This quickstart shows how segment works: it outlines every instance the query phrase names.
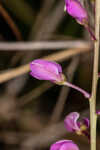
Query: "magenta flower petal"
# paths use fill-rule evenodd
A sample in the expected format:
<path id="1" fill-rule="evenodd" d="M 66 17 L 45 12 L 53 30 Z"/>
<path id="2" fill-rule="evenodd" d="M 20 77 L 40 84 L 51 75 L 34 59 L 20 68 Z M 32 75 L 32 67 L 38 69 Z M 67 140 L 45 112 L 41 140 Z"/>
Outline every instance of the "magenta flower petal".
<path id="1" fill-rule="evenodd" d="M 62 145 L 60 150 L 79 150 L 78 146 L 75 144 L 71 142 L 67 143 Z"/>
<path id="2" fill-rule="evenodd" d="M 73 112 L 68 115 L 66 117 L 64 121 L 65 127 L 69 132 L 74 132 L 78 134 L 79 135 L 84 135 L 88 137 L 89 139 L 88 129 L 90 125 L 89 119 L 87 118 L 83 118 L 82 121 L 78 121 L 79 115 L 79 113 L 75 112 Z"/>
<path id="3" fill-rule="evenodd" d="M 84 22 L 88 22 L 88 18 L 87 11 L 85 9 L 78 0 L 65 0 L 65 4 L 66 10 L 68 13 L 70 15 L 76 19 L 79 23 L 84 24 Z"/>
<path id="4" fill-rule="evenodd" d="M 76 131 L 80 131 L 80 128 L 78 123 L 77 122 L 77 121 L 79 117 L 79 113 L 75 112 L 73 112 L 68 115 L 66 117 L 64 121 L 65 126 L 68 131 L 71 132 Z"/>
<path id="5" fill-rule="evenodd" d="M 57 150 L 64 144 L 68 142 L 73 142 L 70 140 L 61 140 L 51 145 L 50 150 Z"/>
<path id="6" fill-rule="evenodd" d="M 48 80 L 57 82 L 61 82 L 62 78 L 62 69 L 60 65 L 54 62 L 40 59 L 38 59 L 33 61 L 30 63 L 31 74 L 30 72 L 30 74 L 34 77 L 40 80 Z"/>
<path id="7" fill-rule="evenodd" d="M 79 150 L 78 146 L 77 145 L 72 142 L 74 141 L 68 140 L 63 140 L 59 141 L 51 145 L 50 150 Z"/>

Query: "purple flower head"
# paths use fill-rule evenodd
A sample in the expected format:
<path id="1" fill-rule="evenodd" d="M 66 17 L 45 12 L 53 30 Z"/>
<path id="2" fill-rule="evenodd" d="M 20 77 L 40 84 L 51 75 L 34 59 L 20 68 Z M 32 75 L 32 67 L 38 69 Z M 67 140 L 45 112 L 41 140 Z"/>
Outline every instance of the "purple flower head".
<path id="1" fill-rule="evenodd" d="M 83 7 L 79 1 L 80 0 L 65 0 L 65 9 L 68 13 L 70 15 L 75 18 L 77 22 L 84 25 L 84 24 L 88 22 L 88 15 L 86 9 L 85 11 L 85 7 L 84 9 Z"/>
<path id="2" fill-rule="evenodd" d="M 60 84 L 63 83 L 65 79 L 63 74 L 62 73 L 62 69 L 60 65 L 55 62 L 51 61 L 44 60 L 40 59 L 37 59 L 35 60 L 30 63 L 30 67 L 31 71 L 30 74 L 35 78 L 41 80 L 51 80 L 49 81 L 53 82 Z"/>
<path id="3" fill-rule="evenodd" d="M 79 150 L 78 146 L 74 143 L 72 142 L 74 141 L 68 140 L 61 140 L 51 145 L 50 150 Z"/>
<path id="4" fill-rule="evenodd" d="M 75 112 L 73 112 L 68 115 L 66 117 L 64 121 L 65 126 L 68 131 L 71 132 L 76 132 L 78 134 L 82 134 L 84 133 L 81 133 L 89 128 L 89 122 L 88 118 L 84 118 L 82 121 L 78 121 L 80 115 L 78 114 L 80 113 Z"/>

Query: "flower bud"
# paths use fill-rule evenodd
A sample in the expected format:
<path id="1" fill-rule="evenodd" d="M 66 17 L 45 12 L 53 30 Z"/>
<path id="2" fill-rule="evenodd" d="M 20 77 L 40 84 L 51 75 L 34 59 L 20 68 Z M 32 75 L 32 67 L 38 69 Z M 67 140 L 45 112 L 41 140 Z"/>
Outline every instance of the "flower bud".
<path id="1" fill-rule="evenodd" d="M 63 74 L 62 73 L 62 69 L 60 65 L 55 62 L 51 61 L 44 60 L 40 59 L 37 59 L 35 60 L 30 63 L 30 67 L 31 71 L 30 74 L 35 78 L 41 80 L 48 80 L 55 83 L 60 84 L 62 84 L 65 80 L 65 78 Z"/>
<path id="2" fill-rule="evenodd" d="M 65 0 L 65 6 L 64 10 L 66 10 L 68 14 L 72 16 L 74 19 L 75 17 L 75 19 L 79 24 L 84 25 L 84 26 L 86 29 L 90 34 L 92 40 L 96 41 L 96 38 L 94 33 L 91 28 L 89 24 L 88 14 L 86 10 L 82 5 L 79 0 Z"/>
<path id="3" fill-rule="evenodd" d="M 70 15 L 75 18 L 77 22 L 84 25 L 85 24 L 88 22 L 88 15 L 86 10 L 85 9 L 78 0 L 65 0 L 65 9 L 68 13 Z"/>

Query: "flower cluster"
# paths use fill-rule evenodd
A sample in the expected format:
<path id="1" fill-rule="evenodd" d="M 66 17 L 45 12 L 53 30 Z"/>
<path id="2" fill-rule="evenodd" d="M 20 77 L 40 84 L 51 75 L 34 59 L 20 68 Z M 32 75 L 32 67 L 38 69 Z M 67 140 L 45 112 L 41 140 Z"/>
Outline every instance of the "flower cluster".
<path id="1" fill-rule="evenodd" d="M 78 114 L 80 113 L 75 112 L 73 112 L 68 115 L 66 117 L 64 121 L 65 127 L 69 132 L 74 132 L 78 134 L 79 135 L 83 135 L 88 137 L 89 139 L 89 133 L 87 132 L 89 128 L 89 119 L 87 118 L 83 118 L 82 121 L 78 121 L 80 115 Z M 79 150 L 78 146 L 72 141 L 70 140 L 63 140 L 59 141 L 51 145 L 50 150 Z"/>
<path id="2" fill-rule="evenodd" d="M 31 70 L 30 75 L 35 78 L 41 80 L 48 80 L 54 83 L 61 85 L 66 85 L 75 89 L 81 92 L 85 97 L 89 98 L 90 96 L 87 92 L 80 88 L 67 82 L 65 77 L 62 72 L 62 67 L 58 64 L 54 62 L 40 59 L 36 59 L 30 63 L 30 68 Z M 89 126 L 89 120 L 86 118 L 83 119 L 83 122 L 78 122 L 79 114 L 77 112 L 73 112 L 66 117 L 64 122 L 65 124 L 66 129 L 71 132 L 76 132 L 76 133 L 81 135 L 82 134 L 86 135 L 86 131 Z M 62 150 L 67 149 L 65 150 L 70 150 L 74 149 L 75 150 L 79 150 L 78 146 L 75 144 L 70 140 L 62 140 L 58 142 L 57 142 L 51 146 L 50 150 Z"/>
<path id="3" fill-rule="evenodd" d="M 82 93 L 85 97 L 89 98 L 90 96 L 91 95 L 82 89 L 68 82 L 67 81 L 63 73 L 62 72 L 62 67 L 58 64 L 56 62 L 39 59 L 36 59 L 30 63 L 30 68 L 31 70 L 30 75 L 35 78 L 41 80 L 48 80 L 59 85 L 66 85 L 77 90 Z M 79 135 L 82 135 L 88 137 L 88 139 L 90 139 L 89 130 L 89 120 L 88 118 L 84 118 L 80 121 L 78 121 L 79 117 L 80 117 L 79 113 L 75 112 L 73 112 L 66 116 L 66 117 L 64 121 L 65 127 L 69 132 L 74 132 Z M 75 150 L 79 150 L 78 146 L 75 144 L 70 140 L 62 140 L 52 145 L 50 150 L 62 150 L 67 149 L 65 150 L 70 150 L 74 149 Z M 97 115 L 100 115 L 100 110 L 96 111 Z"/>
<path id="4" fill-rule="evenodd" d="M 31 73 L 30 74 L 31 76 L 37 78 L 35 79 L 44 80 L 48 80 L 54 83 L 61 85 L 66 85 L 77 90 L 83 94 L 86 98 L 89 98 L 90 96 L 91 95 L 82 89 L 66 81 L 66 79 L 62 72 L 62 67 L 58 64 L 56 62 L 39 59 L 37 59 L 33 61 L 30 64 Z M 88 118 L 83 118 L 83 120 L 82 121 L 78 121 L 79 117 L 79 113 L 75 112 L 73 112 L 66 116 L 66 117 L 64 121 L 66 129 L 70 132 L 74 132 L 78 134 L 79 135 L 84 135 L 88 137 L 89 138 L 88 130 L 89 126 L 89 122 Z M 70 140 L 62 140 L 60 141 L 55 143 L 51 146 L 50 150 L 73 150 L 79 150 L 78 146 Z"/>
<path id="5" fill-rule="evenodd" d="M 31 70 L 30 75 L 35 78 L 41 80 L 48 80 L 59 85 L 64 85 L 72 88 L 82 93 L 85 97 L 89 99 L 90 98 L 90 94 L 84 90 L 77 86 L 72 84 L 67 81 L 65 76 L 62 72 L 62 67 L 58 64 L 56 62 L 45 60 L 40 59 L 36 59 L 30 63 L 30 68 Z M 93 33 L 89 24 L 89 19 L 88 14 L 86 10 L 80 2 L 79 0 L 65 0 L 65 11 L 75 19 L 78 23 L 82 25 L 87 29 L 90 34 L 92 39 L 95 40 L 96 40 L 94 33 Z M 88 118 L 83 118 L 81 119 L 83 120 L 79 121 L 80 114 L 77 112 L 71 112 L 71 113 L 67 115 L 64 121 L 65 128 L 70 132 L 73 132 L 79 135 L 86 136 L 90 141 L 90 134 L 89 130 L 90 126 L 90 122 Z M 79 150 L 79 147 L 71 140 L 61 140 L 51 145 L 50 150 Z M 99 110 L 95 113 L 98 115 L 100 115 L 100 110 Z M 99 76 L 100 78 L 100 74 L 99 72 Z"/>

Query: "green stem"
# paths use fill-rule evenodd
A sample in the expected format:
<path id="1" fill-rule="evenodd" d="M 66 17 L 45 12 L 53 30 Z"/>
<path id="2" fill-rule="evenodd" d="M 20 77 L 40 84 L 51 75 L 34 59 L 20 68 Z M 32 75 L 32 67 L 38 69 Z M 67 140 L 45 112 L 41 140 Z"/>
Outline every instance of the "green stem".
<path id="1" fill-rule="evenodd" d="M 100 6 L 100 0 L 95 0 L 96 11 L 95 18 L 95 36 L 97 40 L 97 41 L 94 42 L 94 60 L 93 69 L 93 73 L 92 88 L 92 92 L 90 100 L 89 99 L 90 105 L 90 117 L 91 128 L 90 130 L 91 136 L 90 140 L 91 138 L 91 150 L 96 150 L 96 126 L 97 122 L 96 107 L 96 94 L 97 90 L 98 76 L 98 71 L 99 55 L 99 26 L 100 12 L 99 14 Z"/>

